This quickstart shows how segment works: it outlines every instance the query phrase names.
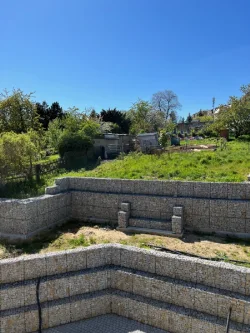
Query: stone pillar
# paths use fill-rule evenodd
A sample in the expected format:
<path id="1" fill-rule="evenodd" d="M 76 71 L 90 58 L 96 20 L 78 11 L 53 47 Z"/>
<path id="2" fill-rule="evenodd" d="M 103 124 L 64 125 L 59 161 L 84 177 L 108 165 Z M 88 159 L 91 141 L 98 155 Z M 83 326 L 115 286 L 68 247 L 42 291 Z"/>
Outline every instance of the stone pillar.
<path id="1" fill-rule="evenodd" d="M 175 234 L 182 234 L 183 232 L 183 207 L 175 207 L 173 208 L 172 225 L 172 232 Z"/>
<path id="2" fill-rule="evenodd" d="M 130 210 L 131 208 L 130 203 L 121 203 L 121 209 L 118 213 L 118 228 L 127 228 L 129 220 L 130 214 Z"/>

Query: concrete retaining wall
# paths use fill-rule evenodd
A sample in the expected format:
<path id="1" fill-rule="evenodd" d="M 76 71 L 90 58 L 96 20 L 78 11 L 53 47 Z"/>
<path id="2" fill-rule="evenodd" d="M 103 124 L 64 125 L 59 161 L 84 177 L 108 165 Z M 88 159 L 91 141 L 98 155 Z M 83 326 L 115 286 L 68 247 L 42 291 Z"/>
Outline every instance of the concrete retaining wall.
<path id="1" fill-rule="evenodd" d="M 27 256 L 14 259 L 8 259 L 0 261 L 0 333 L 21 332 L 33 332 L 38 330 L 39 324 L 38 305 L 36 295 L 38 289 L 42 315 L 42 329 L 108 313 L 113 313 L 172 332 L 180 333 L 185 332 L 225 332 L 226 323 L 229 307 L 232 307 L 230 332 L 250 332 L 250 269 L 181 256 L 144 250 L 132 247 L 111 244 L 42 255 Z"/>
<path id="2" fill-rule="evenodd" d="M 170 220 L 173 214 L 173 207 L 183 207 L 184 213 L 184 228 L 204 232 L 214 232 L 219 234 L 243 237 L 250 237 L 250 183 L 212 183 L 169 181 L 155 181 L 85 178 L 72 178 L 57 179 L 55 185 L 47 188 L 45 196 L 24 200 L 0 200 L 0 237 L 15 239 L 26 239 L 53 225 L 62 223 L 72 218 L 80 220 L 101 223 L 110 223 L 117 224 L 119 210 L 122 202 L 129 202 L 131 206 L 131 218 L 146 218 L 162 220 Z"/>

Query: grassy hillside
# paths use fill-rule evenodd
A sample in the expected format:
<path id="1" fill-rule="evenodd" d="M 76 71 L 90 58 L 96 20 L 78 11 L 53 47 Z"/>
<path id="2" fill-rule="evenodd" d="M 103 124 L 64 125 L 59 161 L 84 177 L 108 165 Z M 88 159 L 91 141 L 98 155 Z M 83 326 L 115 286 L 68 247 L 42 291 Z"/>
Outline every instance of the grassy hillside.
<path id="1" fill-rule="evenodd" d="M 219 148 L 215 151 L 204 151 L 188 153 L 182 153 L 178 152 L 169 154 L 166 153 L 159 156 L 151 155 L 146 155 L 139 153 L 132 153 L 126 156 L 119 158 L 114 161 L 105 163 L 90 171 L 86 171 L 72 172 L 66 175 L 76 176 L 95 177 L 126 178 L 131 179 L 155 179 L 178 180 L 201 181 L 214 181 L 225 182 L 223 181 L 238 182 L 245 181 L 250 171 L 250 147 L 248 143 L 234 142 L 229 142 L 225 151 Z"/>
<path id="2" fill-rule="evenodd" d="M 201 181 L 230 182 L 241 182 L 247 180 L 247 176 L 250 172 L 250 144 L 246 142 L 233 141 L 228 143 L 226 149 L 222 150 L 219 148 L 215 151 L 177 152 L 169 154 L 165 153 L 159 156 L 153 155 L 146 155 L 139 153 L 132 153 L 126 156 L 121 156 L 115 160 L 111 161 L 106 161 L 96 168 L 95 165 L 88 166 L 90 170 L 82 169 L 72 172 L 65 172 L 65 170 L 59 170 L 58 172 L 41 177 L 41 181 L 38 185 L 34 182 L 30 183 L 10 183 L 0 191 L 0 197 L 24 198 L 43 194 L 45 187 L 53 184 L 56 177 L 70 176 L 85 177 L 101 177 L 131 179 L 150 179 L 173 180 Z M 199 145 L 204 141 L 197 141 Z"/>

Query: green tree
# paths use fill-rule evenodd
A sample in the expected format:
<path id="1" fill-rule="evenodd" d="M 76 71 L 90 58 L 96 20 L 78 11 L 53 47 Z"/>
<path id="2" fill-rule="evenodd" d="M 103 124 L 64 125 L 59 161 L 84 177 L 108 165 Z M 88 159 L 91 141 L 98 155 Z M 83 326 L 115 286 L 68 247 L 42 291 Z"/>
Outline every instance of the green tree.
<path id="1" fill-rule="evenodd" d="M 170 137 L 169 136 L 165 130 L 161 130 L 163 131 L 160 131 L 159 139 L 159 143 L 160 143 L 162 147 L 167 147 L 169 140 Z"/>
<path id="2" fill-rule="evenodd" d="M 240 91 L 244 94 L 239 98 L 234 96 L 230 98 L 229 102 L 227 106 L 220 106 L 220 110 L 218 115 L 213 125 L 211 125 L 211 130 L 216 130 L 217 132 L 223 129 L 229 129 L 234 133 L 236 138 L 242 135 L 246 134 L 250 134 L 250 85 L 246 86 L 242 86 Z"/>
<path id="3" fill-rule="evenodd" d="M 148 132 L 157 132 L 165 127 L 167 121 L 166 121 L 164 112 L 157 110 L 155 110 L 149 102 L 145 101 L 139 99 L 137 103 L 134 103 L 131 109 L 127 112 L 127 116 L 129 117 L 131 121 L 131 125 L 130 130 L 131 134 L 136 134 Z"/>
<path id="4" fill-rule="evenodd" d="M 92 139 L 101 134 L 100 125 L 100 124 L 95 121 L 91 120 L 87 120 L 83 125 L 81 131 L 85 136 L 92 138 Z"/>
<path id="5" fill-rule="evenodd" d="M 62 122 L 59 118 L 49 122 L 48 129 L 46 133 L 46 136 L 48 147 L 52 148 L 56 151 L 58 151 L 58 147 L 60 139 L 63 133 Z"/>
<path id="6" fill-rule="evenodd" d="M 130 125 L 131 127 L 131 122 L 129 118 L 127 117 L 125 112 L 119 111 L 116 108 L 112 109 L 108 108 L 110 109 L 106 110 L 103 109 L 100 114 L 101 120 L 105 122 L 109 122 L 119 125 L 115 127 L 114 127 L 117 133 L 129 133 Z"/>
<path id="7" fill-rule="evenodd" d="M 190 116 L 190 112 L 186 120 L 186 121 L 189 125 L 191 123 L 193 119 L 191 115 Z"/>
<path id="8" fill-rule="evenodd" d="M 74 133 L 64 132 L 62 136 L 60 138 L 58 147 L 59 153 L 61 157 L 64 157 L 65 153 L 70 152 L 80 152 L 84 154 L 86 154 L 89 149 L 93 146 L 93 142 L 91 138 L 81 133 Z"/>
<path id="9" fill-rule="evenodd" d="M 40 158 L 40 147 L 35 137 L 35 133 L 25 133 L 19 134 L 12 132 L 8 132 L 1 135 L 0 140 L 0 151 L 1 171 L 5 170 L 6 174 L 24 174 L 31 179 L 32 176 L 32 167 L 34 162 Z M 32 138 L 34 141 L 33 143 Z"/>
<path id="10" fill-rule="evenodd" d="M 64 115 L 64 113 L 62 107 L 58 104 L 60 103 L 56 102 L 52 103 L 50 107 L 49 106 L 46 102 L 46 101 L 41 102 L 43 103 L 36 103 L 36 109 L 39 116 L 39 120 L 45 130 L 49 129 L 48 128 L 49 122 L 54 120 L 55 119 L 62 119 Z"/>
<path id="11" fill-rule="evenodd" d="M 35 103 L 32 101 L 33 93 L 26 94 L 19 89 L 13 89 L 11 94 L 6 90 L 0 94 L 0 132 L 7 132 L 12 131 L 18 133 L 24 133 L 31 129 L 36 130 L 40 128 L 39 119 L 36 109 Z"/>

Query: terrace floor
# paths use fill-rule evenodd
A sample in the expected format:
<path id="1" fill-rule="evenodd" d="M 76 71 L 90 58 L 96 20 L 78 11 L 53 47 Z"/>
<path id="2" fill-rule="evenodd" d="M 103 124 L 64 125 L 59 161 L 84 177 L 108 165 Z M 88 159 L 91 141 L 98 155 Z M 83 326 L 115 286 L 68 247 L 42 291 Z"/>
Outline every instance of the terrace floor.
<path id="1" fill-rule="evenodd" d="M 60 326 L 43 331 L 45 333 L 119 333 L 166 333 L 166 331 L 161 330 L 148 325 L 142 324 L 136 321 L 115 315 L 105 315 L 97 317 L 91 319 L 80 321 Z"/>

